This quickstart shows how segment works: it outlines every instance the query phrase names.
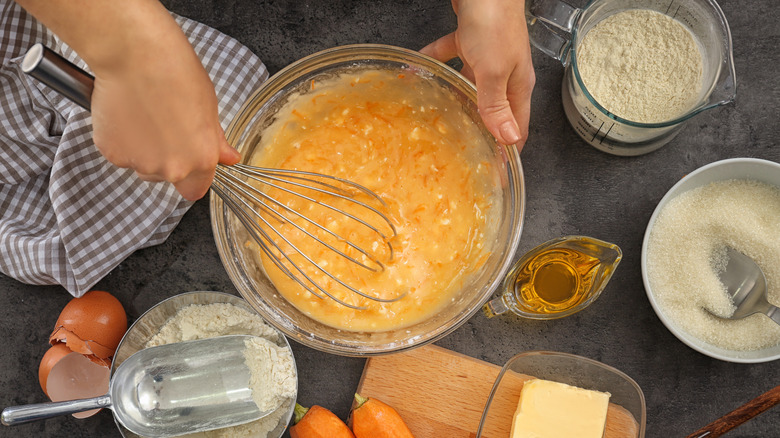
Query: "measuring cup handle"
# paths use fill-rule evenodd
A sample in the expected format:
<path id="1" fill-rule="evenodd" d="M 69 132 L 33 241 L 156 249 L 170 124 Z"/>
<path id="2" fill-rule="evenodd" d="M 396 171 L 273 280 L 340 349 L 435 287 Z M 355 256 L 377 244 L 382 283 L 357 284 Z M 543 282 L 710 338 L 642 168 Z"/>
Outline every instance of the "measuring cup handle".
<path id="1" fill-rule="evenodd" d="M 111 400 L 109 395 L 95 397 L 95 398 L 57 402 L 33 404 L 5 408 L 2 412 L 2 425 L 11 426 L 63 415 L 71 414 L 96 409 L 106 408 L 111 406 Z"/>
<path id="2" fill-rule="evenodd" d="M 581 10 L 559 0 L 527 0 L 525 10 L 530 43 L 535 47 L 554 59 L 561 61 L 564 65 L 568 65 L 568 54 L 571 42 L 570 35 L 575 21 Z"/>

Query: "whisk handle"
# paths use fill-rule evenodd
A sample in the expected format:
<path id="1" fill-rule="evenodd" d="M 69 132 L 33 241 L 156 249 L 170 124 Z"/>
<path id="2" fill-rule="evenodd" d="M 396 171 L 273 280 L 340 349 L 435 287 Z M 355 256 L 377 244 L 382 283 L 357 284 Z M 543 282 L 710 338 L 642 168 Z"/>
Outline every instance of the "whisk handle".
<path id="1" fill-rule="evenodd" d="M 86 110 L 90 110 L 91 104 L 91 97 L 94 85 L 94 77 L 41 43 L 36 43 L 26 53 L 22 62 L 22 71 L 57 91 Z"/>

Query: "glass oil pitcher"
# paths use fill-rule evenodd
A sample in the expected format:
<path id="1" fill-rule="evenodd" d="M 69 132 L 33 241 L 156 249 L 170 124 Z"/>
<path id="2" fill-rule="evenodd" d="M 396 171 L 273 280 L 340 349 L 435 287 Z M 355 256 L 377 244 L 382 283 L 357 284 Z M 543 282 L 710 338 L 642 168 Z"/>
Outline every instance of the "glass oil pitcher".
<path id="1" fill-rule="evenodd" d="M 483 305 L 483 311 L 488 318 L 510 311 L 522 317 L 541 320 L 562 318 L 584 309 L 598 298 L 622 258 L 622 252 L 618 246 L 601 240 L 583 236 L 568 236 L 549 241 L 538 246 L 523 256 L 512 268 L 501 285 L 502 295 Z"/>
<path id="2" fill-rule="evenodd" d="M 641 155 L 658 149 L 673 139 L 683 126 L 684 122 L 702 111 L 734 101 L 736 88 L 730 29 L 721 8 L 714 0 L 592 0 L 580 9 L 558 0 L 526 0 L 526 16 L 531 44 L 546 54 L 562 62 L 565 68 L 562 90 L 563 107 L 569 121 L 579 136 L 595 148 L 614 155 L 629 156 Z M 578 69 L 578 47 L 589 30 L 606 18 L 628 9 L 649 9 L 669 16 L 685 27 L 697 41 L 702 57 L 703 66 L 701 88 L 697 102 L 685 113 L 671 120 L 658 123 L 644 123 L 625 119 L 611 113 L 595 100 L 584 84 Z"/>

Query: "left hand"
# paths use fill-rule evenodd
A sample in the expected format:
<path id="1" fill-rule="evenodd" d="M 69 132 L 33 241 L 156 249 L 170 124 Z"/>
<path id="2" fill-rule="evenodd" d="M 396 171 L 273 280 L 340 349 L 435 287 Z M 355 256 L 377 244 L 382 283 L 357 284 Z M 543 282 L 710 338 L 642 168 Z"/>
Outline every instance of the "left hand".
<path id="1" fill-rule="evenodd" d="M 458 27 L 456 31 L 437 40 L 423 48 L 421 52 L 443 62 L 459 56 L 464 65 L 461 73 L 476 84 L 479 110 L 486 126 L 499 142 L 506 145 L 515 144 L 520 150 L 526 142 L 530 115 L 530 100 L 535 81 L 524 9 L 524 0 L 452 0 L 453 8 L 458 18 Z"/>

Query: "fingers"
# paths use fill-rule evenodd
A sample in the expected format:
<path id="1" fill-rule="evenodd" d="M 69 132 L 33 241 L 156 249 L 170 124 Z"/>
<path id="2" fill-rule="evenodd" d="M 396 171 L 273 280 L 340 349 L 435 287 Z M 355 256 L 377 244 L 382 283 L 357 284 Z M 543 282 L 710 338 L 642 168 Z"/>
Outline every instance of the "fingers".
<path id="1" fill-rule="evenodd" d="M 520 73 L 521 70 L 517 69 L 511 74 L 508 85 L 507 97 L 510 102 L 515 120 L 519 126 L 521 140 L 515 143 L 519 151 L 521 151 L 528 136 L 528 132 L 530 120 L 531 104 L 531 97 L 535 82 L 535 74 L 533 69 Z"/>
<path id="2" fill-rule="evenodd" d="M 184 199 L 197 200 L 207 193 L 214 176 L 217 163 L 232 165 L 241 160 L 240 154 L 227 143 L 217 115 L 216 100 L 211 82 L 204 82 L 199 88 L 205 96 L 198 98 L 195 91 L 187 89 L 167 99 L 157 98 L 150 103 L 147 96 L 136 93 L 129 96 L 124 81 L 113 81 L 98 77 L 93 95 L 93 139 L 95 144 L 108 161 L 119 167 L 133 169 L 141 180 L 149 182 L 171 182 Z M 194 104 L 182 105 L 177 97 L 181 95 L 193 95 Z M 210 105 L 201 105 L 205 101 Z"/>
<path id="3" fill-rule="evenodd" d="M 474 72 L 470 65 L 464 63 L 463 67 L 461 69 L 461 74 L 473 83 L 476 83 L 475 79 Z"/>
<path id="4" fill-rule="evenodd" d="M 458 55 L 464 65 L 461 73 L 477 85 L 477 101 L 480 113 L 487 128 L 500 143 L 522 147 L 528 135 L 528 126 L 530 111 L 530 99 L 535 79 L 530 54 L 530 47 L 522 4 L 516 0 L 453 0 L 453 6 L 458 17 L 458 28 L 454 33 L 441 38 L 422 50 L 438 60 L 448 60 Z"/>
<path id="5" fill-rule="evenodd" d="M 206 194 L 214 177 L 217 162 L 227 165 L 232 165 L 240 161 L 241 155 L 227 143 L 220 128 L 219 135 L 214 140 L 202 144 L 200 148 L 190 143 L 180 146 L 178 155 L 162 154 L 157 148 L 151 154 L 139 155 L 138 145 L 140 140 L 130 137 L 128 142 L 116 143 L 107 140 L 104 142 L 102 137 L 96 135 L 95 144 L 104 146 L 101 150 L 109 161 L 118 167 L 133 169 L 140 180 L 148 182 L 171 182 L 183 198 L 192 201 L 199 199 Z M 136 155 L 127 153 L 132 150 Z"/>
<path id="6" fill-rule="evenodd" d="M 155 174 L 147 174 L 136 171 L 137 172 L 135 172 L 139 179 L 149 182 L 161 182 L 165 181 L 165 177 L 159 176 Z"/>
<path id="7" fill-rule="evenodd" d="M 215 171 L 210 171 L 193 173 L 181 181 L 174 183 L 174 186 L 178 192 L 182 195 L 182 197 L 190 201 L 195 201 L 203 197 L 208 191 L 214 177 Z"/>
<path id="8" fill-rule="evenodd" d="M 470 65 L 465 62 L 461 72 L 466 78 L 476 83 L 478 94 L 478 104 L 480 112 L 488 129 L 501 143 L 506 145 L 519 143 L 523 144 L 527 136 L 527 121 L 529 108 L 517 108 L 518 115 L 525 122 L 521 125 L 516 118 L 507 95 L 507 86 L 509 78 L 498 73 L 483 72 L 478 79 Z M 454 32 L 436 40 L 419 51 L 438 60 L 444 62 L 459 56 L 456 37 Z M 526 126 L 525 131 L 521 130 L 521 126 Z M 523 102 L 523 107 L 529 106 Z"/>
<path id="9" fill-rule="evenodd" d="M 420 52 L 443 62 L 458 57 L 463 61 L 462 75 L 474 83 L 477 89 L 479 111 L 487 128 L 501 144 L 516 146 L 521 149 L 528 136 L 528 127 L 530 116 L 530 99 L 535 79 L 528 50 L 502 50 L 496 47 L 495 38 L 487 38 L 482 27 L 476 36 L 472 34 L 465 40 L 458 39 L 467 37 L 459 34 L 462 29 L 442 37 L 423 48 Z M 488 44 L 476 44 L 485 39 L 490 40 Z M 468 45 L 461 48 L 461 43 Z"/>
<path id="10" fill-rule="evenodd" d="M 208 191 L 215 175 L 217 163 L 213 154 L 209 159 L 209 153 L 197 160 L 194 156 L 192 161 L 178 160 L 170 161 L 153 173 L 145 174 L 136 170 L 137 176 L 146 181 L 166 181 L 171 182 L 182 197 L 190 201 L 194 201 L 203 197 Z M 219 148 L 219 163 L 230 165 L 237 163 L 241 158 L 240 154 L 227 143 L 222 136 Z M 195 150 L 190 151 L 194 154 Z"/>
<path id="11" fill-rule="evenodd" d="M 480 113 L 487 128 L 501 144 L 509 145 L 524 142 L 525 138 L 515 117 L 507 93 L 507 86 L 510 79 L 499 70 L 491 71 L 487 70 L 475 71 L 475 75 L 478 97 L 477 101 Z"/>
<path id="12" fill-rule="evenodd" d="M 221 139 L 219 158 L 219 163 L 226 165 L 233 165 L 238 163 L 241 159 L 241 154 L 235 149 L 227 143 L 223 136 Z"/>
<path id="13" fill-rule="evenodd" d="M 190 201 L 194 201 L 203 197 L 208 191 L 214 176 L 215 171 L 202 171 L 191 173 L 182 179 L 176 180 L 173 184 L 179 194 L 184 198 Z M 168 181 L 170 182 L 175 178 L 166 178 L 164 175 L 143 173 L 136 170 L 137 177 L 143 181 L 156 183 Z"/>
<path id="14" fill-rule="evenodd" d="M 425 46 L 420 52 L 442 62 L 448 61 L 458 56 L 457 43 L 455 33 L 450 33 Z"/>

